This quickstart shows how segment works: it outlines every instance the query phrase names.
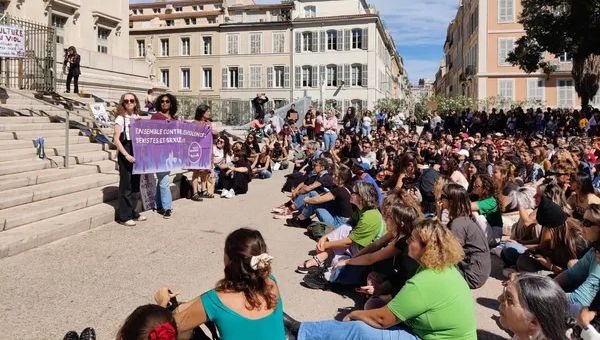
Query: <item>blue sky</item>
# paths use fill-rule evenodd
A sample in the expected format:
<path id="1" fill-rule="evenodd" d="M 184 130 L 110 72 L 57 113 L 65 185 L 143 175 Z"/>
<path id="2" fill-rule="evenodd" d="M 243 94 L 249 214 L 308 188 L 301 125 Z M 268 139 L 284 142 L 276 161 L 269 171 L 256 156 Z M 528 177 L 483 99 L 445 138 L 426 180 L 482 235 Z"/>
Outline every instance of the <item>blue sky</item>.
<path id="1" fill-rule="evenodd" d="M 414 82 L 421 78 L 428 78 L 433 80 L 439 66 L 439 62 L 443 55 L 443 44 L 445 40 L 447 26 L 456 13 L 459 0 L 366 0 L 378 9 L 383 20 L 392 34 L 399 52 L 403 58 L 410 80 Z M 255 0 L 256 3 L 279 3 L 279 0 Z M 142 2 L 142 0 L 130 0 L 130 2 Z"/>

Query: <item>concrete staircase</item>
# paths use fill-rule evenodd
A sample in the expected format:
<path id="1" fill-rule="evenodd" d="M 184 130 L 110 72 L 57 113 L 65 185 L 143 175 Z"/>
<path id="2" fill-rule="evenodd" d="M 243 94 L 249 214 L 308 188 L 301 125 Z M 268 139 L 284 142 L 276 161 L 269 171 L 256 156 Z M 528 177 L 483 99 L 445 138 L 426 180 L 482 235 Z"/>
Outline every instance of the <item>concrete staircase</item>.
<path id="1" fill-rule="evenodd" d="M 80 129 L 65 129 L 65 123 L 53 123 L 44 113 L 52 116 L 67 117 L 67 111 L 63 108 L 35 99 L 32 93 L 10 91 L 5 104 L 0 104 L 0 112 L 5 109 L 28 115 L 0 117 L 0 258 L 11 256 L 32 248 L 114 221 L 116 200 L 118 195 L 118 173 L 115 169 L 116 152 L 105 145 L 90 142 L 88 137 L 80 136 Z M 94 122 L 91 112 L 84 110 L 69 111 L 70 119 L 92 127 Z M 39 159 L 34 139 L 39 137 L 45 137 L 45 151 L 48 159 Z M 69 154 L 70 168 L 64 169 L 65 153 L 65 144 L 67 133 L 69 137 Z M 178 185 L 171 185 L 174 198 L 178 198 Z M 175 174 L 173 183 L 181 177 Z"/>

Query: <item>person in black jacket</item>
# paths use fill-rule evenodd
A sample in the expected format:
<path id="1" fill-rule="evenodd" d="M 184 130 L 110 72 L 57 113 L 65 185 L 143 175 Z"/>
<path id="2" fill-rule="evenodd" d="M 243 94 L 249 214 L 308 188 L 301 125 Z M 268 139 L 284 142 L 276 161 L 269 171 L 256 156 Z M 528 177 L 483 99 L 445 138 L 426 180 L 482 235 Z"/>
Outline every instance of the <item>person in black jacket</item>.
<path id="1" fill-rule="evenodd" d="M 66 93 L 70 93 L 71 81 L 73 81 L 74 87 L 74 93 L 79 93 L 78 80 L 81 73 L 80 68 L 80 60 L 81 58 L 79 54 L 78 55 L 76 49 L 74 46 L 70 46 L 67 50 L 64 61 L 63 66 L 63 73 L 67 73 L 66 86 Z M 66 71 L 68 65 L 68 74 Z"/>
<path id="2" fill-rule="evenodd" d="M 255 111 L 255 115 L 261 117 L 261 121 L 263 117 L 264 118 L 266 112 L 265 111 L 265 105 L 269 100 L 265 93 L 257 93 L 256 97 L 252 100 L 252 104 Z M 260 121 L 263 123 L 265 122 Z"/>

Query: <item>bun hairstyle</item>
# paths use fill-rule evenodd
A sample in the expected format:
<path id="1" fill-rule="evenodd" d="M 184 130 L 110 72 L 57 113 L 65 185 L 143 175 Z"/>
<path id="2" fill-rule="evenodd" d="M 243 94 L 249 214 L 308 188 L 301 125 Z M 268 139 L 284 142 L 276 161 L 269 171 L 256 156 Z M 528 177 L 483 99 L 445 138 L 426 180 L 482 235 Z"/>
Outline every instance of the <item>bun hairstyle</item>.
<path id="1" fill-rule="evenodd" d="M 168 340 L 177 340 L 177 326 L 173 316 L 172 312 L 165 308 L 155 304 L 149 304 L 143 306 L 137 307 L 127 318 L 125 322 L 119 331 L 116 340 L 134 340 L 145 339 Z"/>
<path id="2" fill-rule="evenodd" d="M 267 246 L 260 232 L 256 230 L 241 228 L 231 233 L 227 238 L 225 242 L 225 254 L 228 261 L 225 266 L 224 271 L 225 277 L 217 283 L 216 290 L 227 292 L 240 292 L 244 293 L 247 308 L 254 310 L 263 308 L 272 309 L 276 306 L 278 297 L 271 292 L 271 286 L 266 282 L 271 272 L 271 262 L 272 258 L 267 253 Z M 265 307 L 260 299 L 264 300 Z"/>

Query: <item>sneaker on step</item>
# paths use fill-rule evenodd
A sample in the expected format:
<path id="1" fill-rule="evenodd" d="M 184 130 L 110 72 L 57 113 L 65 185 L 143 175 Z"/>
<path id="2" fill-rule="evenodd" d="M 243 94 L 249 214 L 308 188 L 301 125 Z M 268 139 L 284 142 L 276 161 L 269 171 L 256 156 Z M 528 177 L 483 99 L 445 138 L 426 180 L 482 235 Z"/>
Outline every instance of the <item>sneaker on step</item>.
<path id="1" fill-rule="evenodd" d="M 139 215 L 136 219 L 135 217 L 135 221 L 146 221 L 147 219 L 147 217 L 143 215 Z"/>
<path id="2" fill-rule="evenodd" d="M 131 227 L 136 226 L 136 222 L 132 219 L 122 222 L 119 222 L 120 224 Z"/>
<path id="3" fill-rule="evenodd" d="M 163 218 L 168 219 L 172 216 L 172 210 L 170 209 L 166 209 L 168 210 L 165 210 L 163 217 Z"/>
<path id="4" fill-rule="evenodd" d="M 220 197 L 222 198 L 226 198 L 227 194 L 228 195 L 230 190 L 223 189 L 221 192 L 221 193 Z"/>
<path id="5" fill-rule="evenodd" d="M 235 196 L 235 192 L 232 188 L 227 195 L 226 194 L 226 197 L 224 197 L 229 199 L 234 197 Z"/>
<path id="6" fill-rule="evenodd" d="M 287 208 L 281 213 L 277 214 L 272 217 L 275 219 L 288 219 L 293 217 L 292 212 L 289 208 Z"/>

